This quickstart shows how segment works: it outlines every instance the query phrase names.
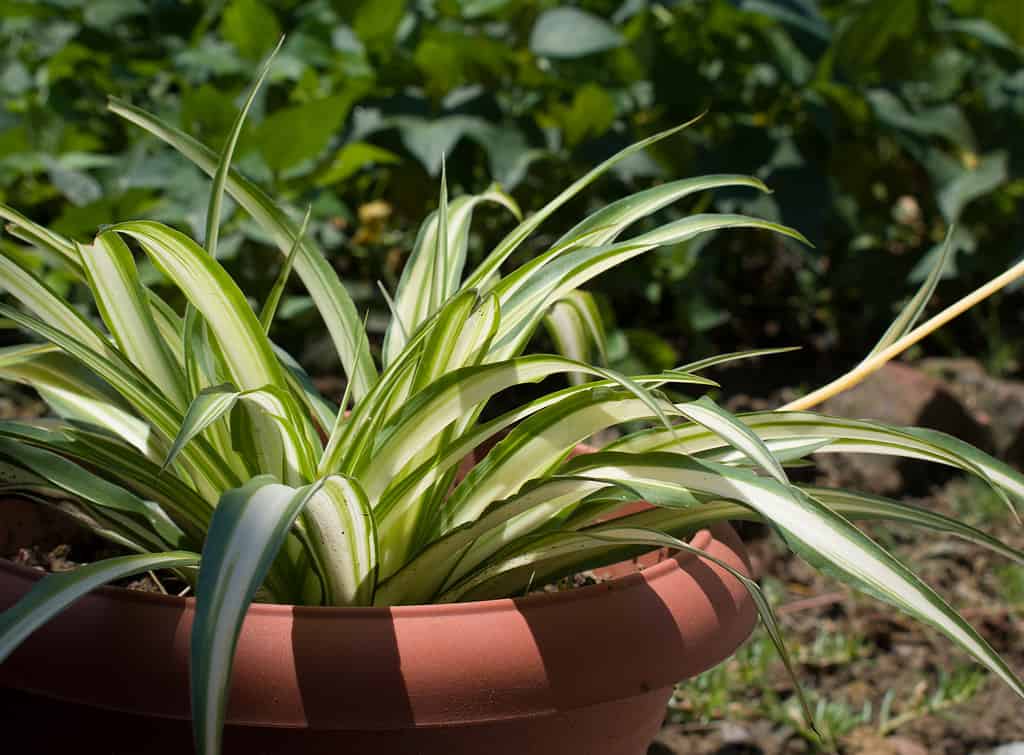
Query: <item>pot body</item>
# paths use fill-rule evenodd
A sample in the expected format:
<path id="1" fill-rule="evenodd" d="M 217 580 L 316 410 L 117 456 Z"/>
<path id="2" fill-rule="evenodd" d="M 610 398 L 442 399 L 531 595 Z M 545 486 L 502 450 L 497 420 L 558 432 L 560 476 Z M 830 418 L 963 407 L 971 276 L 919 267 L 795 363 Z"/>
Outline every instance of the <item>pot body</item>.
<path id="1" fill-rule="evenodd" d="M 661 724 L 673 683 L 708 669 L 728 657 L 750 634 L 757 615 L 745 588 L 721 568 L 688 554 L 678 554 L 638 572 L 574 591 L 462 604 L 349 609 L 253 605 L 245 621 L 236 654 L 223 752 L 255 755 L 259 753 L 487 755 L 642 755 Z M 194 609 L 193 601 L 105 587 L 85 597 L 35 633 L 0 667 L 0 742 L 41 752 L 182 754 L 192 751 L 188 691 L 188 640 Z M 692 544 L 748 574 L 745 552 L 732 529 L 725 525 L 696 534 Z M 0 610 L 16 602 L 39 577 L 39 573 L 0 561 Z"/>

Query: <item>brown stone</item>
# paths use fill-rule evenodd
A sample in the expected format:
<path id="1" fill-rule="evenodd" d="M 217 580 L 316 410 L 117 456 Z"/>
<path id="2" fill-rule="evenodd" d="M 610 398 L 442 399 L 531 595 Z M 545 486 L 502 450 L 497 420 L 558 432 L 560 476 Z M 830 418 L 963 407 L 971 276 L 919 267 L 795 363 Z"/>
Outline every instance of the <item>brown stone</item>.
<path id="1" fill-rule="evenodd" d="M 993 447 L 989 430 L 967 408 L 946 382 L 917 368 L 901 363 L 889 363 L 856 387 L 829 400 L 819 409 L 826 414 L 856 419 L 868 419 L 899 426 L 917 426 L 942 431 L 987 450 Z M 819 457 L 821 469 L 830 483 L 880 494 L 924 494 L 935 484 L 943 482 L 953 474 L 952 470 L 921 462 L 904 460 L 888 456 L 861 454 L 843 456 L 824 455 Z"/>

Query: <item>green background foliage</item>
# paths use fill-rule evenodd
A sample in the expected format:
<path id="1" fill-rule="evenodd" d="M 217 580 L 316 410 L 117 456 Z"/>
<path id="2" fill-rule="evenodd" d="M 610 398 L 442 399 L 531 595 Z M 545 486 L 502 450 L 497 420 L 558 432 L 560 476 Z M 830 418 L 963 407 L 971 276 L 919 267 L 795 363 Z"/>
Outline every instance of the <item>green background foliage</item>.
<path id="1" fill-rule="evenodd" d="M 726 234 L 658 251 L 596 283 L 611 327 L 611 357 L 621 368 L 664 367 L 718 348 L 800 344 L 807 361 L 852 361 L 874 343 L 953 224 L 954 256 L 937 300 L 945 304 L 1004 268 L 1021 254 L 1024 8 L 1018 0 L 580 0 L 428 0 L 172 2 L 168 0 L 43 0 L 0 4 L 0 200 L 64 233 L 86 240 L 104 223 L 147 215 L 202 237 L 209 182 L 198 171 L 104 109 L 108 94 L 128 99 L 171 121 L 219 151 L 255 69 L 284 32 L 288 37 L 242 135 L 235 164 L 293 208 L 297 221 L 312 206 L 311 228 L 374 326 L 386 311 L 375 281 L 393 289 L 421 218 L 436 205 L 442 157 L 455 194 L 500 182 L 528 212 L 601 159 L 634 140 L 709 111 L 696 126 L 621 165 L 563 212 L 565 219 L 665 179 L 712 172 L 750 172 L 769 183 L 774 195 L 723 191 L 669 214 L 708 208 L 754 214 L 797 227 L 816 244 L 814 250 L 765 234 Z M 1018 309 L 998 298 L 928 348 L 983 353 L 997 370 L 1016 369 Z M 228 202 L 219 252 L 251 296 L 262 301 L 280 264 L 259 229 Z M 283 302 L 275 336 L 314 363 L 323 350 L 305 292 L 293 281 Z M 484 211 L 480 233 L 493 241 L 510 222 L 499 211 Z M 54 273 L 49 282 L 75 298 L 71 285 Z"/>

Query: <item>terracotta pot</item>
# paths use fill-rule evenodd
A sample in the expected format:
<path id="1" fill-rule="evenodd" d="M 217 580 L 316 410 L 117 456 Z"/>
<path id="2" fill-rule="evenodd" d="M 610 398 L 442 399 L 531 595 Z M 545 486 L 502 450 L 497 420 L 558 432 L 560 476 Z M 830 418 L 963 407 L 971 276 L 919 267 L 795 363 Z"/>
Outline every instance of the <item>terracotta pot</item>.
<path id="1" fill-rule="evenodd" d="M 710 668 L 729 656 L 750 634 L 757 616 L 744 587 L 722 570 L 688 554 L 678 554 L 640 572 L 574 591 L 462 604 L 357 609 L 254 605 L 246 618 L 237 651 L 225 736 L 225 753 L 481 755 L 567 755 L 641 755 L 659 728 L 673 683 Z M 148 755 L 191 753 L 187 657 L 194 601 L 105 587 L 89 595 L 31 636 L 0 668 L 0 740 L 4 751 L 58 752 Z M 725 525 L 696 534 L 692 544 L 744 571 L 748 569 L 744 549 L 732 529 Z M 0 560 L 0 610 L 14 603 L 41 574 Z"/>

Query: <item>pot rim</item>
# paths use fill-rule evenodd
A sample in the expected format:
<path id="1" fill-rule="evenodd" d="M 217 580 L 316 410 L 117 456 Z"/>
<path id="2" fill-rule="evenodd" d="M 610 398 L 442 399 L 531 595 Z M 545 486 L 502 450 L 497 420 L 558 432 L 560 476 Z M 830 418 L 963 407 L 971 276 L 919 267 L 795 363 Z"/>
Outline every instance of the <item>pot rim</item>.
<path id="1" fill-rule="evenodd" d="M 577 589 L 474 602 L 383 607 L 330 607 L 253 604 L 245 620 L 236 650 L 227 720 L 230 725 L 323 729 L 393 730 L 459 726 L 549 716 L 661 690 L 667 698 L 672 684 L 725 660 L 750 634 L 757 617 L 748 591 L 720 566 L 689 551 L 681 551 L 645 569 Z M 35 633 L 0 668 L 1 685 L 70 702 L 160 718 L 189 718 L 189 638 L 196 600 L 105 586 L 89 593 Z M 749 566 L 741 541 L 726 523 L 694 534 L 691 544 L 749 574 Z M 0 592 L 11 605 L 45 575 L 40 571 L 0 560 Z M 131 681 L 110 677 L 111 664 L 123 666 Z M 53 669 L 66 667 L 74 672 L 56 684 Z M 142 699 L 135 693 L 141 686 L 152 691 Z"/>

